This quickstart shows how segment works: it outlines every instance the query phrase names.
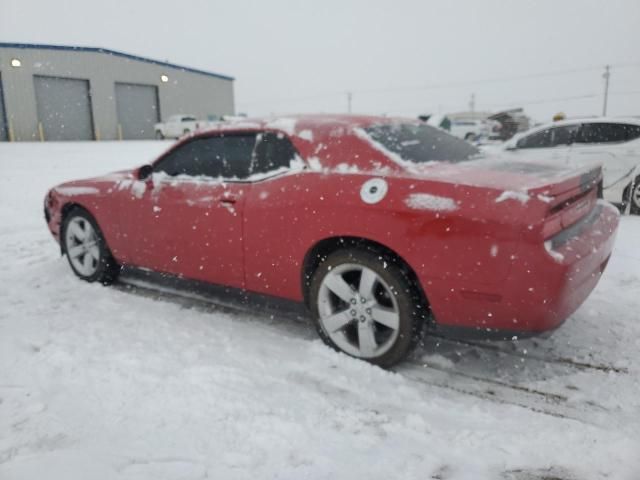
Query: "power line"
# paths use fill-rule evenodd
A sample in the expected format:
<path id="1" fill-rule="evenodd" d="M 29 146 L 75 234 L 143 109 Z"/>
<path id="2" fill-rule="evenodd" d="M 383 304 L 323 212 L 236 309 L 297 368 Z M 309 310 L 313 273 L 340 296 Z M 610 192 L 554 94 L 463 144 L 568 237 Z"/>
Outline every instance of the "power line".
<path id="1" fill-rule="evenodd" d="M 564 101 L 570 101 L 588 99 L 596 98 L 599 96 L 596 94 L 585 94 L 579 95 L 562 97 L 548 98 L 531 100 L 523 101 L 514 101 L 506 103 L 485 105 L 484 108 L 502 107 L 519 106 L 524 106 L 541 104 L 557 102 Z"/>
<path id="2" fill-rule="evenodd" d="M 550 103 L 600 98 L 600 95 L 595 93 L 590 93 L 586 94 L 570 96 L 547 98 L 519 101 L 514 101 L 506 103 L 497 103 L 483 104 L 481 109 L 486 109 L 503 108 L 503 109 Z M 640 90 L 635 90 L 631 91 L 617 91 L 609 92 L 609 96 L 616 95 L 635 95 L 640 94 Z M 415 106 L 410 108 L 398 109 L 394 109 L 386 113 L 399 114 L 409 112 L 416 112 Z"/>
<path id="3" fill-rule="evenodd" d="M 577 73 L 600 71 L 602 67 L 600 66 L 587 67 L 559 70 L 537 73 L 513 76 L 497 77 L 465 81 L 454 81 L 410 86 L 394 87 L 389 87 L 372 89 L 350 90 L 351 94 L 374 94 L 415 91 L 454 88 L 487 84 L 560 76 Z M 261 100 L 244 102 L 237 102 L 241 105 L 246 106 L 269 103 L 285 103 L 300 102 L 325 98 L 343 96 L 345 91 L 335 91 L 301 97 L 289 97 L 269 100 L 265 99 Z M 640 67 L 640 62 L 635 63 L 627 63 L 609 65 L 614 68 L 631 68 Z"/>

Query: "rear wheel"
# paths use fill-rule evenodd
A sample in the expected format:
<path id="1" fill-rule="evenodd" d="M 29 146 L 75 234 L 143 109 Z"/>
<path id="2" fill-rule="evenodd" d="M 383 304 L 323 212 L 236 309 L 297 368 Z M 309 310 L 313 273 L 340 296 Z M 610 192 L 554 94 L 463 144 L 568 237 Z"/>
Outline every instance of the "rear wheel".
<path id="1" fill-rule="evenodd" d="M 637 177 L 631 187 L 631 190 L 629 198 L 630 202 L 630 214 L 640 215 L 640 177 Z"/>
<path id="2" fill-rule="evenodd" d="M 354 248 L 330 254 L 318 267 L 312 279 L 310 289 L 311 306 L 319 336 L 330 346 L 351 356 L 363 359 L 383 367 L 390 367 L 404 358 L 417 343 L 422 332 L 424 310 L 408 274 L 394 260 L 372 252 Z"/>
<path id="3" fill-rule="evenodd" d="M 74 273 L 80 278 L 89 282 L 98 281 L 106 285 L 112 283 L 117 277 L 120 269 L 109 250 L 97 224 L 91 215 L 83 209 L 75 208 L 66 215 L 63 222 L 61 240 L 70 265 Z"/>

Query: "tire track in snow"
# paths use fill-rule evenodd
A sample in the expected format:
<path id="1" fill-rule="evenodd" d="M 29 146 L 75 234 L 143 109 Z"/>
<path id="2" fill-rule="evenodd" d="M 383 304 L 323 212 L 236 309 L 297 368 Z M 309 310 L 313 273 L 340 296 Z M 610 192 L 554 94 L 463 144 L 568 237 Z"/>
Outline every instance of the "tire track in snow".
<path id="1" fill-rule="evenodd" d="M 516 351 L 512 351 L 502 348 L 498 345 L 469 340 L 454 339 L 432 334 L 432 337 L 445 342 L 461 345 L 480 348 L 486 350 L 523 359 L 570 366 L 576 369 L 587 370 L 595 370 L 605 372 L 613 372 L 627 374 L 629 373 L 627 368 L 603 364 L 594 364 L 573 359 L 566 357 L 545 357 L 540 355 L 529 353 L 524 353 Z"/>
<path id="2" fill-rule="evenodd" d="M 537 413 L 597 426 L 602 426 L 593 419 L 609 410 L 592 402 L 571 402 L 569 398 L 560 394 L 540 390 L 492 378 L 470 374 L 454 369 L 409 359 L 397 367 L 393 371 L 416 383 L 474 397 L 489 402 L 519 407 Z M 258 311 L 254 308 L 202 294 L 166 287 L 147 281 L 124 277 L 114 287 L 122 292 L 154 299 L 177 303 L 189 308 L 214 309 L 229 313 L 249 314 L 252 318 L 264 320 L 276 328 L 286 328 L 287 332 L 306 338 L 315 338 L 310 335 L 309 319 L 287 312 L 266 310 Z M 519 357 L 581 369 L 602 366 L 598 365 L 589 366 L 559 358 L 552 358 L 548 360 L 540 356 L 534 357 L 516 352 L 509 352 L 497 347 L 447 339 L 442 339 L 451 342 L 488 350 L 493 353 L 504 353 Z"/>

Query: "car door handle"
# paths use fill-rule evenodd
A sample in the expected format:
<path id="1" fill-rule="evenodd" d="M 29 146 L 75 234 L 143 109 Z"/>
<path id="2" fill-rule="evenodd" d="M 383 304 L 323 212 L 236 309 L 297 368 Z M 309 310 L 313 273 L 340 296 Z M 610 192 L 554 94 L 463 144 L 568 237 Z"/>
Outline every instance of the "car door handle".
<path id="1" fill-rule="evenodd" d="M 222 197 L 219 199 L 220 203 L 227 204 L 235 204 L 237 200 L 235 197 L 228 196 L 226 197 Z"/>

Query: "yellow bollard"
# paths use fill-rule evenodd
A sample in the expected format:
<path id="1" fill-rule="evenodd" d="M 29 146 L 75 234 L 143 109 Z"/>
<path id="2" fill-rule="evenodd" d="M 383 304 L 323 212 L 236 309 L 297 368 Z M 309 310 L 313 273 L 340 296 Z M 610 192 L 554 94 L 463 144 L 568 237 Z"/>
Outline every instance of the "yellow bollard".
<path id="1" fill-rule="evenodd" d="M 123 139 L 123 137 L 121 124 L 119 124 L 117 125 L 118 133 L 118 138 L 121 142 Z"/>
<path id="2" fill-rule="evenodd" d="M 12 122 L 10 119 L 8 122 L 8 139 L 10 142 L 14 142 L 15 140 L 14 132 L 13 129 Z"/>
<path id="3" fill-rule="evenodd" d="M 96 141 L 100 141 L 101 140 L 100 131 L 98 127 L 95 127 L 95 139 Z"/>
<path id="4" fill-rule="evenodd" d="M 43 142 L 45 141 L 44 133 L 43 129 L 42 122 L 38 122 L 38 128 L 40 141 Z"/>

